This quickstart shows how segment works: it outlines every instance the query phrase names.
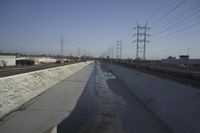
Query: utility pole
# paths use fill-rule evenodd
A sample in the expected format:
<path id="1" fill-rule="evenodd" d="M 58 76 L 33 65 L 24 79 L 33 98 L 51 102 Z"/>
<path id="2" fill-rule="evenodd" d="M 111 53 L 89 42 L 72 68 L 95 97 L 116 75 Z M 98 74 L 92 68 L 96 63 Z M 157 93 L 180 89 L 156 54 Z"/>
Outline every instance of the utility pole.
<path id="1" fill-rule="evenodd" d="M 136 30 L 136 34 L 133 34 L 133 36 L 136 36 L 136 40 L 132 41 L 135 42 L 136 42 L 136 59 L 140 59 L 139 54 L 141 50 L 143 53 L 143 60 L 146 60 L 146 44 L 150 42 L 150 41 L 147 40 L 147 36 L 149 36 L 151 35 L 146 32 L 151 29 L 147 26 L 147 24 L 144 26 L 140 26 L 138 23 L 137 27 L 133 28 L 133 30 Z M 142 43 L 144 44 L 141 44 Z"/>
<path id="2" fill-rule="evenodd" d="M 64 54 L 64 46 L 63 39 L 63 35 L 61 35 L 61 43 L 60 52 L 60 56 L 63 56 Z"/>
<path id="3" fill-rule="evenodd" d="M 118 59 L 121 59 L 122 57 L 122 41 L 117 41 L 116 55 L 117 60 Z"/>

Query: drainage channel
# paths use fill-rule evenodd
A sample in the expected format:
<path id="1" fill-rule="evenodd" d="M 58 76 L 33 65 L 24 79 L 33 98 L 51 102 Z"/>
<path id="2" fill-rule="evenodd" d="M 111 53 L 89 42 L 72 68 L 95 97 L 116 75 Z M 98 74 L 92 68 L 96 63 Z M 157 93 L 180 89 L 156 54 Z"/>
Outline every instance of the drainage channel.
<path id="1" fill-rule="evenodd" d="M 126 87 L 111 73 L 104 66 L 99 63 L 97 63 L 85 89 L 79 100 L 75 109 L 68 118 L 67 118 L 49 133 L 67 133 L 65 132 L 72 133 L 129 133 L 138 132 L 159 133 L 168 133 L 170 132 L 165 125 L 162 124 L 138 99 L 128 91 Z"/>
<path id="2" fill-rule="evenodd" d="M 44 132 L 45 133 L 67 133 L 65 132 L 74 133 L 79 133 L 79 132 L 83 127 L 85 123 L 91 119 L 94 115 L 97 109 L 97 100 L 95 95 L 96 93 L 94 87 L 95 89 L 96 75 L 96 66 L 95 66 L 92 73 L 84 90 L 78 101 L 76 106 L 70 115 L 66 118 L 60 123 L 54 127 L 51 128 Z"/>

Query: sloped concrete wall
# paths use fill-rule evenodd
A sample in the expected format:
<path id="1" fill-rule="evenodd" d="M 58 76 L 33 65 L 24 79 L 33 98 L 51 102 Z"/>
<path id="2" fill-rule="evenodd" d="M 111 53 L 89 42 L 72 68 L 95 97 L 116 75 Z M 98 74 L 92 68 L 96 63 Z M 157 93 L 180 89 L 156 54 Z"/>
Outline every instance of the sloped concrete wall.
<path id="1" fill-rule="evenodd" d="M 91 61 L 89 62 L 83 62 L 64 66 L 53 68 L 42 70 L 27 73 L 11 76 L 0 78 L 0 118 L 7 114 L 18 107 L 22 105 L 26 102 L 40 94 L 49 88 L 53 86 L 66 78 L 90 64 L 93 62 Z"/>
<path id="2" fill-rule="evenodd" d="M 152 111 L 167 125 L 172 132 L 177 133 L 200 133 L 200 102 L 199 104 L 200 98 L 200 91 L 190 87 L 182 85 L 178 83 L 160 78 L 155 76 L 150 75 L 133 70 L 120 66 L 112 64 L 106 65 L 113 73 L 127 88 L 132 94 L 136 96 Z"/>

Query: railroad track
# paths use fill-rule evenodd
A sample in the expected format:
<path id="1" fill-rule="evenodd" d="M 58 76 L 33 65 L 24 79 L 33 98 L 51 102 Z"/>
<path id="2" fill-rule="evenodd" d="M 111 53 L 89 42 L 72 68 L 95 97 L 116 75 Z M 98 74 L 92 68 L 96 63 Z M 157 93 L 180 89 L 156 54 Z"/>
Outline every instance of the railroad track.
<path id="1" fill-rule="evenodd" d="M 143 72 L 158 76 L 164 78 L 172 80 L 177 81 L 186 85 L 199 88 L 200 90 L 200 73 L 190 72 L 188 71 L 178 70 L 167 68 L 158 67 L 147 65 L 136 64 L 126 63 L 122 63 L 116 62 L 114 63 L 123 66 Z"/>
<path id="2" fill-rule="evenodd" d="M 58 64 L 54 63 L 48 64 L 44 64 L 29 66 L 24 66 L 18 67 L 20 66 L 16 67 L 6 68 L 0 69 L 0 77 L 2 77 L 14 75 L 23 73 L 30 72 L 34 71 L 41 70 L 45 69 L 50 68 L 61 66 L 67 65 L 75 63 L 76 62 L 67 62 L 69 63 Z"/>

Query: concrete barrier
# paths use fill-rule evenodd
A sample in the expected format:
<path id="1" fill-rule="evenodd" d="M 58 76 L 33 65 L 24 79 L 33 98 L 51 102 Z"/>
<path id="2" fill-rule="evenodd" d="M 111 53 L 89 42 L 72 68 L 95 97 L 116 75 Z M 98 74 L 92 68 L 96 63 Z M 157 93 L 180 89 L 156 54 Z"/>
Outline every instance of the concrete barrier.
<path id="1" fill-rule="evenodd" d="M 85 67 L 87 65 L 92 63 L 92 61 L 88 62 L 83 62 L 69 65 L 52 68 L 48 69 L 42 70 L 11 76 L 0 78 L 0 118 L 12 111 L 16 109 L 20 106 L 24 104 L 24 103 L 37 96 L 49 88 L 55 85 L 66 78 Z"/>

